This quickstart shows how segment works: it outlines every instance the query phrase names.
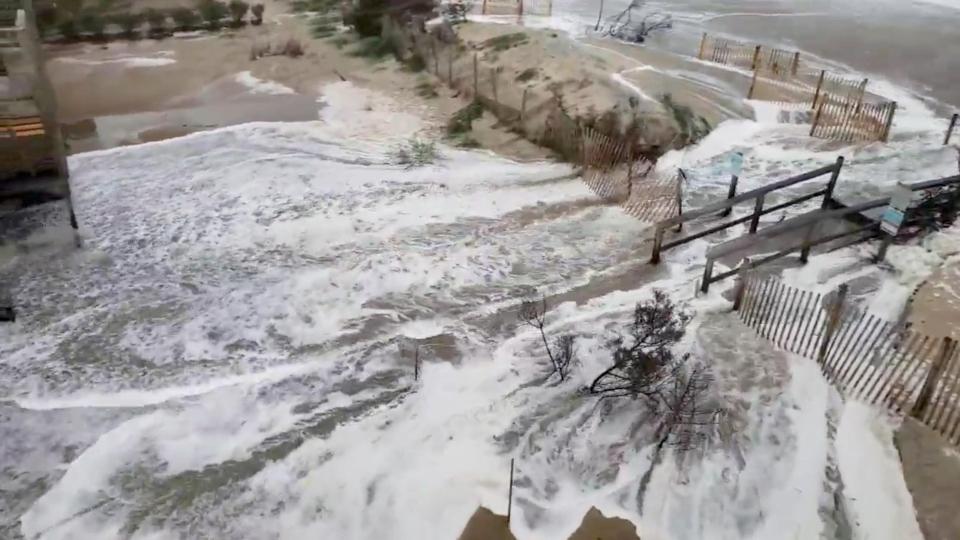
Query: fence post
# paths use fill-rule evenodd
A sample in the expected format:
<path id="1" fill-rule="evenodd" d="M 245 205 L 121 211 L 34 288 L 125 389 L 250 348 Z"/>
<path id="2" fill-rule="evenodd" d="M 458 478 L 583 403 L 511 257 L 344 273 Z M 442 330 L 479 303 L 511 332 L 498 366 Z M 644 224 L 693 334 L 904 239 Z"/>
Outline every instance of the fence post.
<path id="1" fill-rule="evenodd" d="M 732 174 L 728 191 L 727 200 L 733 199 L 736 195 L 738 181 L 738 177 L 736 174 Z M 732 206 L 729 206 L 718 215 L 721 217 L 727 217 L 731 214 L 732 210 Z"/>
<path id="2" fill-rule="evenodd" d="M 455 46 L 448 46 L 448 63 L 447 68 L 448 80 L 448 86 L 452 87 L 454 86 L 453 79 L 453 61 L 454 51 L 456 50 Z"/>
<path id="3" fill-rule="evenodd" d="M 700 292 L 706 294 L 709 290 L 709 286 L 711 282 L 713 266 L 714 266 L 714 260 L 708 258 L 706 261 L 705 267 L 700 289 Z"/>
<path id="4" fill-rule="evenodd" d="M 735 289 L 733 306 L 732 311 L 740 311 L 743 301 L 748 277 L 745 272 L 749 268 L 750 260 L 748 257 L 742 260 L 738 273 L 738 281 Z"/>
<path id="5" fill-rule="evenodd" d="M 528 88 L 525 87 L 522 94 L 520 114 L 520 120 L 521 128 L 525 121 L 526 113 L 525 113 L 528 95 Z"/>
<path id="6" fill-rule="evenodd" d="M 791 68 L 791 75 L 796 76 L 798 72 L 800 56 L 800 52 L 798 50 L 794 55 L 793 62 Z"/>
<path id="7" fill-rule="evenodd" d="M 747 99 L 752 99 L 755 89 L 757 81 L 758 71 L 754 70 L 750 86 L 748 92 Z"/>
<path id="8" fill-rule="evenodd" d="M 758 63 L 760 58 L 761 50 L 762 45 L 756 45 L 753 56 L 751 65 L 751 69 L 755 71 L 759 68 Z"/>
<path id="9" fill-rule="evenodd" d="M 682 191 L 683 181 L 686 177 L 681 168 L 678 175 L 676 185 L 676 192 L 677 214 L 681 217 L 683 208 L 682 204 L 682 200 L 683 193 Z M 680 221 L 677 226 L 676 231 L 678 232 L 682 231 L 683 223 L 684 222 Z"/>
<path id="10" fill-rule="evenodd" d="M 943 337 L 939 355 L 933 361 L 916 402 L 913 407 L 910 414 L 916 418 L 922 418 L 932 398 L 936 384 L 947 362 L 953 351 L 954 345 L 954 341 L 948 337 Z"/>
<path id="11" fill-rule="evenodd" d="M 665 229 L 658 224 L 657 224 L 655 232 L 650 264 L 659 264 L 661 251 Z"/>
<path id="12" fill-rule="evenodd" d="M 753 216 L 750 223 L 749 234 L 753 234 L 756 233 L 763 208 L 765 194 L 760 194 L 755 200 L 755 207 Z"/>
<path id="13" fill-rule="evenodd" d="M 701 41 L 698 53 L 698 59 L 702 60 L 703 58 L 708 34 L 704 31 Z"/>
<path id="14" fill-rule="evenodd" d="M 837 295 L 833 302 L 829 308 L 829 312 L 825 323 L 826 325 L 821 343 L 817 355 L 817 363 L 823 367 L 826 353 L 838 325 L 848 291 L 848 284 L 841 284 L 838 290 Z"/>
<path id="15" fill-rule="evenodd" d="M 817 117 L 819 117 L 818 100 L 819 102 L 820 94 L 825 75 L 825 70 L 821 70 L 811 108 L 817 110 Z"/>
<path id="16" fill-rule="evenodd" d="M 513 489 L 514 467 L 514 460 L 515 459 L 511 458 L 510 469 L 510 479 L 508 491 L 508 503 L 507 520 L 507 524 L 508 530 L 510 524 L 512 513 L 512 493 Z"/>
<path id="17" fill-rule="evenodd" d="M 946 133 L 943 145 L 948 145 L 952 135 L 952 133 L 960 117 L 960 113 L 953 113 L 949 126 Z"/>
<path id="18" fill-rule="evenodd" d="M 897 106 L 897 102 L 892 102 L 889 107 L 884 129 L 881 138 L 881 142 L 887 142 L 888 140 L 893 118 L 898 105 Z"/>
<path id="19" fill-rule="evenodd" d="M 821 209 L 826 209 L 830 204 L 837 181 L 844 162 L 844 156 L 838 156 L 832 173 L 827 185 L 821 205 Z"/>
<path id="20" fill-rule="evenodd" d="M 816 108 L 816 112 L 812 123 L 810 132 L 810 136 L 814 136 L 818 126 L 824 106 L 822 101 L 819 106 Z"/>
<path id="21" fill-rule="evenodd" d="M 478 84 L 478 54 L 474 52 L 473 61 L 473 76 L 474 82 L 473 86 L 474 88 L 474 97 L 475 99 L 479 97 Z"/>

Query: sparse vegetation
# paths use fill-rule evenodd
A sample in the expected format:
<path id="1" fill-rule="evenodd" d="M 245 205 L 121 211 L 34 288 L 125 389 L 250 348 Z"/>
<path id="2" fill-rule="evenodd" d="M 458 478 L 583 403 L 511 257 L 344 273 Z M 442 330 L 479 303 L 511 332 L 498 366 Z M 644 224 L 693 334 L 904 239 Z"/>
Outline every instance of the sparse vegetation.
<path id="1" fill-rule="evenodd" d="M 194 10 L 184 7 L 173 8 L 171 12 L 171 18 L 173 19 L 176 30 L 181 31 L 188 31 L 196 28 L 200 20 L 200 18 Z"/>
<path id="2" fill-rule="evenodd" d="M 421 97 L 429 99 L 439 97 L 434 84 L 427 77 L 421 77 L 418 82 L 415 88 L 417 94 Z"/>
<path id="3" fill-rule="evenodd" d="M 518 82 L 526 82 L 531 80 L 536 77 L 538 73 L 538 69 L 534 67 L 526 69 L 517 75 L 515 80 Z"/>
<path id="4" fill-rule="evenodd" d="M 352 41 L 351 37 L 347 35 L 339 34 L 331 37 L 330 42 L 339 49 L 341 49 Z"/>
<path id="5" fill-rule="evenodd" d="M 679 131 L 675 145 L 680 147 L 696 143 L 708 134 L 711 129 L 709 122 L 701 116 L 696 115 L 690 107 L 675 102 L 670 94 L 664 94 L 661 98 L 661 102 L 671 113 L 678 125 Z"/>
<path id="6" fill-rule="evenodd" d="M 231 0 L 228 5 L 228 7 L 230 14 L 232 26 L 237 27 L 242 26 L 244 22 L 243 20 L 250 8 L 249 4 L 241 0 Z"/>
<path id="7" fill-rule="evenodd" d="M 478 148 L 482 146 L 476 139 L 469 135 L 461 135 L 456 142 L 457 146 L 464 148 Z"/>
<path id="8" fill-rule="evenodd" d="M 363 57 L 376 61 L 381 60 L 393 53 L 393 49 L 390 43 L 378 36 L 364 38 L 359 41 L 354 48 L 350 50 L 350 54 L 354 56 Z"/>
<path id="9" fill-rule="evenodd" d="M 522 302 L 518 316 L 520 322 L 537 330 L 540 336 L 546 352 L 555 373 L 559 376 L 561 382 L 564 381 L 575 361 L 576 356 L 575 341 L 575 336 L 571 334 L 563 334 L 556 337 L 552 340 L 548 339 L 545 330 L 545 323 L 548 306 L 545 296 L 540 300 L 530 300 Z"/>
<path id="10" fill-rule="evenodd" d="M 261 25 L 263 21 L 264 9 L 264 4 L 258 3 L 253 5 L 250 9 L 253 18 L 251 22 L 253 25 L 257 26 Z"/>
<path id="11" fill-rule="evenodd" d="M 198 9 L 200 16 L 206 24 L 209 29 L 215 29 L 220 28 L 221 20 L 227 16 L 228 8 L 226 4 L 219 0 L 201 0 L 198 5 Z"/>
<path id="12" fill-rule="evenodd" d="M 338 32 L 339 26 L 335 20 L 325 16 L 318 16 L 311 21 L 311 31 L 314 37 L 321 38 L 326 38 Z"/>
<path id="13" fill-rule="evenodd" d="M 405 62 L 406 67 L 409 71 L 414 72 L 418 72 L 422 71 L 426 69 L 426 63 L 423 57 L 415 50 L 411 55 Z"/>
<path id="14" fill-rule="evenodd" d="M 166 25 L 167 18 L 166 14 L 156 9 L 151 8 L 144 11 L 144 16 L 149 28 L 148 32 L 150 35 L 157 36 L 165 34 L 167 30 Z"/>
<path id="15" fill-rule="evenodd" d="M 471 131 L 473 121 L 481 117 L 483 113 L 483 109 L 482 104 L 478 101 L 473 101 L 453 115 L 447 125 L 447 135 L 454 136 L 464 134 Z"/>
<path id="16" fill-rule="evenodd" d="M 528 39 L 527 33 L 519 32 L 499 36 L 486 40 L 483 44 L 484 48 L 488 47 L 497 52 L 505 51 L 515 46 L 526 43 Z"/>
<path id="17" fill-rule="evenodd" d="M 411 138 L 406 143 L 401 145 L 394 150 L 393 155 L 397 164 L 405 165 L 407 169 L 423 166 L 434 163 L 440 156 L 433 141 L 422 141 L 416 138 Z"/>
<path id="18" fill-rule="evenodd" d="M 99 40 L 103 39 L 106 25 L 106 22 L 100 13 L 93 9 L 89 9 L 81 12 L 78 20 L 78 24 L 81 31 L 90 35 Z"/>
<path id="19" fill-rule="evenodd" d="M 140 27 L 144 22 L 145 18 L 142 13 L 130 12 L 132 13 L 119 13 L 111 17 L 112 22 L 120 27 L 125 38 L 131 39 L 135 36 Z"/>
<path id="20" fill-rule="evenodd" d="M 79 31 L 75 19 L 71 18 L 67 18 L 57 23 L 57 29 L 64 39 L 73 40 L 79 38 Z"/>

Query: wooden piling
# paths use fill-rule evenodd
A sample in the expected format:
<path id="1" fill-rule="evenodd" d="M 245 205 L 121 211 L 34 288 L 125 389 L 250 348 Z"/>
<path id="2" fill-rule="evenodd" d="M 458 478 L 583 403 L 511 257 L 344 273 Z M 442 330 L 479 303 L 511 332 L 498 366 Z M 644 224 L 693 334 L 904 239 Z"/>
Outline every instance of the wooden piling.
<path id="1" fill-rule="evenodd" d="M 508 491 L 508 499 L 507 522 L 507 526 L 509 530 L 509 527 L 512 515 L 512 497 L 514 478 L 514 460 L 515 459 L 511 458 L 510 467 L 510 477 Z"/>
<path id="2" fill-rule="evenodd" d="M 944 140 L 944 145 L 948 145 L 950 141 L 953 131 L 958 122 L 958 118 L 960 118 L 960 113 L 954 113 L 949 124 Z"/>
<path id="3" fill-rule="evenodd" d="M 817 356 L 816 360 L 819 365 L 823 366 L 826 356 L 827 350 L 831 343 L 833 336 L 837 329 L 844 306 L 848 292 L 848 284 L 842 284 L 839 288 L 836 296 L 830 306 L 825 328 L 824 329 L 823 336 Z"/>

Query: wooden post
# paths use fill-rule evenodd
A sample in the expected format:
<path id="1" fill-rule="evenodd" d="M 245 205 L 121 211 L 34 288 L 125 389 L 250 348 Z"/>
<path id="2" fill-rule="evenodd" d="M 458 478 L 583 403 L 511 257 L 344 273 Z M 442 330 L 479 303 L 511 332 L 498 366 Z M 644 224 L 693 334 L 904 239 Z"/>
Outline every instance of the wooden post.
<path id="1" fill-rule="evenodd" d="M 813 241 L 813 237 L 819 223 L 815 222 L 811 223 L 804 235 L 803 241 L 801 245 L 800 260 L 802 264 L 807 264 Z"/>
<path id="2" fill-rule="evenodd" d="M 665 231 L 663 227 L 657 225 L 655 232 L 650 264 L 659 264 L 660 260 L 660 256 L 661 248 Z"/>
<path id="3" fill-rule="evenodd" d="M 731 177 L 730 184 L 728 190 L 727 200 L 733 199 L 736 194 L 738 181 L 738 177 L 735 173 Z M 732 210 L 732 206 L 728 206 L 725 210 L 721 211 L 719 215 L 721 217 L 727 217 L 731 214 Z"/>
<path id="4" fill-rule="evenodd" d="M 755 207 L 753 216 L 750 223 L 749 234 L 753 234 L 756 233 L 763 208 L 765 194 L 760 194 L 755 200 Z"/>
<path id="5" fill-rule="evenodd" d="M 704 31 L 701 41 L 698 53 L 698 59 L 702 60 L 704 56 L 705 48 L 708 36 L 709 35 L 705 32 Z"/>
<path id="6" fill-rule="evenodd" d="M 604 0 L 601 0 L 598 15 L 597 21 L 595 25 L 594 32 L 599 31 L 600 22 L 601 22 L 602 15 L 604 4 Z M 702 49 L 702 44 L 701 47 Z"/>
<path id="7" fill-rule="evenodd" d="M 711 282 L 713 266 L 714 266 L 714 259 L 707 259 L 705 265 L 704 272 L 701 283 L 700 292 L 706 294 L 709 290 L 709 286 Z"/>
<path id="8" fill-rule="evenodd" d="M 415 345 L 414 354 L 415 381 L 419 380 L 419 365 L 420 367 L 419 358 L 419 344 Z"/>
<path id="9" fill-rule="evenodd" d="M 456 49 L 454 45 L 448 46 L 448 64 L 447 66 L 448 84 L 451 88 L 454 86 L 453 79 L 453 62 L 454 52 Z"/>
<path id="10" fill-rule="evenodd" d="M 948 145 L 950 141 L 953 131 L 960 117 L 960 113 L 953 113 L 949 126 L 946 133 L 943 145 Z"/>
<path id="11" fill-rule="evenodd" d="M 735 289 L 733 306 L 732 311 L 739 311 L 743 303 L 748 277 L 745 272 L 749 270 L 750 262 L 750 258 L 744 258 L 741 263 L 738 273 L 738 281 Z"/>
<path id="12" fill-rule="evenodd" d="M 487 0 L 483 0 L 481 13 L 484 15 L 486 15 L 487 7 Z"/>
<path id="13" fill-rule="evenodd" d="M 922 418 L 932 398 L 937 382 L 953 351 L 954 347 L 954 341 L 948 337 L 943 337 L 939 355 L 935 358 L 925 379 L 919 395 L 910 413 L 914 418 Z"/>
<path id="14" fill-rule="evenodd" d="M 844 162 L 844 156 L 839 156 L 836 161 L 835 166 L 827 185 L 821 205 L 821 209 L 825 209 L 829 207 L 832 200 L 832 196 L 841 170 Z"/>
<path id="15" fill-rule="evenodd" d="M 821 70 L 812 104 L 811 103 L 811 108 L 818 111 L 816 116 L 819 117 L 818 102 L 820 98 L 820 94 L 822 87 L 825 75 L 825 70 Z"/>
<path id="16" fill-rule="evenodd" d="M 819 365 L 823 366 L 827 350 L 839 323 L 848 291 L 848 284 L 841 284 L 839 288 L 835 299 L 829 308 L 829 312 L 825 324 L 826 324 L 822 340 L 818 351 L 816 360 Z"/>
<path id="17" fill-rule="evenodd" d="M 473 76 L 474 82 L 473 86 L 474 90 L 474 98 L 479 97 L 478 84 L 478 57 L 477 53 L 474 53 L 473 62 Z"/>
<path id="18" fill-rule="evenodd" d="M 758 64 L 760 59 L 761 50 L 762 46 L 758 44 L 755 48 L 753 56 L 751 65 L 751 69 L 755 71 L 758 70 L 759 66 Z"/>
<path id="19" fill-rule="evenodd" d="M 677 216 L 682 216 L 682 212 L 683 208 L 682 204 L 683 190 L 682 192 L 683 181 L 686 177 L 681 168 L 680 172 L 677 178 L 676 187 Z M 678 232 L 682 231 L 683 225 L 682 221 L 678 223 L 676 230 Z"/>
<path id="20" fill-rule="evenodd" d="M 793 62 L 791 68 L 791 75 L 796 76 L 798 72 L 800 57 L 800 53 L 798 50 L 794 55 Z"/>
<path id="21" fill-rule="evenodd" d="M 810 136 L 814 136 L 818 126 L 824 106 L 822 101 L 816 109 L 816 112 L 812 123 L 810 132 Z"/>
<path id="22" fill-rule="evenodd" d="M 499 103 L 497 89 L 497 73 L 496 68 L 490 67 L 490 74 L 492 93 L 494 102 L 499 106 Z"/>
<path id="23" fill-rule="evenodd" d="M 889 247 L 894 239 L 894 235 L 884 233 L 884 237 L 882 241 L 879 249 L 873 261 L 875 264 L 883 261 L 887 252 Z"/>
<path id="24" fill-rule="evenodd" d="M 897 102 L 892 102 L 889 107 L 884 129 L 881 138 L 881 142 L 887 142 L 891 128 L 894 115 L 897 108 Z"/>
<path id="25" fill-rule="evenodd" d="M 753 75 L 750 86 L 748 92 L 747 99 L 752 99 L 755 91 L 757 81 L 758 71 L 754 70 Z"/>
<path id="26" fill-rule="evenodd" d="M 528 95 L 528 88 L 525 87 L 522 94 L 520 114 L 520 123 L 522 128 L 525 121 L 525 113 Z"/>
<path id="27" fill-rule="evenodd" d="M 508 503 L 507 520 L 507 524 L 508 530 L 510 524 L 512 513 L 512 493 L 513 489 L 514 469 L 514 460 L 515 459 L 511 458 L 510 469 L 510 478 L 508 492 Z"/>

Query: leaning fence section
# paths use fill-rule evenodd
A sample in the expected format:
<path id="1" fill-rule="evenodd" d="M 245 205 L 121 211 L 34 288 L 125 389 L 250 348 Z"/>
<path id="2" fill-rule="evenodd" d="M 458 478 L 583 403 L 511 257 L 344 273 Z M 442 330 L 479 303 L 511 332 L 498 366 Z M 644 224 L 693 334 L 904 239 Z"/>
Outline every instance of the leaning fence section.
<path id="1" fill-rule="evenodd" d="M 893 412 L 914 417 L 942 435 L 952 444 L 960 446 L 960 347 L 950 338 L 937 339 L 906 329 L 899 322 L 888 321 L 848 304 L 846 285 L 826 295 L 793 287 L 777 279 L 746 275 L 738 285 L 735 306 L 741 320 L 778 348 L 817 361 L 827 379 L 847 396 L 884 407 Z"/>
<path id="2" fill-rule="evenodd" d="M 823 99 L 817 107 L 810 133 L 812 136 L 850 142 L 887 141 L 894 116 L 897 106 L 896 102 L 871 103 L 846 101 L 842 102 L 832 102 Z"/>

